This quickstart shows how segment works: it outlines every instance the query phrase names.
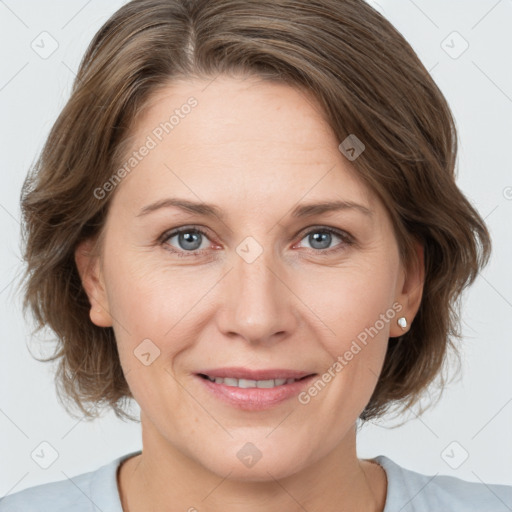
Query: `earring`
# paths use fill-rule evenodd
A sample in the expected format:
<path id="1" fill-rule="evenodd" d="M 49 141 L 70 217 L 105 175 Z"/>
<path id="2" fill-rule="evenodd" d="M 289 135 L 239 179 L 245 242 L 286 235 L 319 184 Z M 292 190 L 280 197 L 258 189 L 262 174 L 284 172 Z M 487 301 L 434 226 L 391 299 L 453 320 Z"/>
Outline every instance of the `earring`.
<path id="1" fill-rule="evenodd" d="M 407 321 L 405 317 L 400 317 L 397 321 L 397 322 L 402 329 L 403 330 L 405 330 L 407 326 Z"/>

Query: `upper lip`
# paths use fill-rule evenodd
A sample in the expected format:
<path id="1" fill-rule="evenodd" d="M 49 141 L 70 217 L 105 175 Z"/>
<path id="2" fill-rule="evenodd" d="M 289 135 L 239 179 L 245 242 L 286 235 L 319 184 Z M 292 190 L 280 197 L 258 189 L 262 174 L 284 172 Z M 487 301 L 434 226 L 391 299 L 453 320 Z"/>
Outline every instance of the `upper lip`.
<path id="1" fill-rule="evenodd" d="M 232 378 L 252 380 L 264 380 L 288 378 L 299 379 L 309 375 L 313 375 L 314 372 L 300 371 L 289 369 L 252 369 L 241 367 L 223 367 L 225 368 L 206 369 L 196 373 L 212 377 L 223 378 Z"/>

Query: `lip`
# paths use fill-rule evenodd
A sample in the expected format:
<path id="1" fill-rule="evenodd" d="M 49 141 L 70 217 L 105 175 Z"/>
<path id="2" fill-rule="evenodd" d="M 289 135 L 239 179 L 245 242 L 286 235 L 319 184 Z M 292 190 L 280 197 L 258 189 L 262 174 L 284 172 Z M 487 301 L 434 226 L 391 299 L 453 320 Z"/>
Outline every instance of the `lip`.
<path id="1" fill-rule="evenodd" d="M 243 367 L 223 367 L 225 368 L 207 369 L 197 372 L 197 374 L 203 374 L 211 377 L 226 378 L 232 378 L 254 380 L 259 380 L 278 379 L 283 378 L 288 379 L 290 378 L 299 379 L 312 374 L 314 372 L 300 371 L 289 369 L 251 369 Z"/>
<path id="2" fill-rule="evenodd" d="M 275 407 L 298 394 L 311 383 L 317 374 L 299 371 L 278 369 L 266 370 L 251 370 L 239 368 L 208 370 L 200 372 L 194 376 L 204 388 L 208 394 L 225 403 L 235 408 L 247 411 L 261 411 Z M 277 386 L 273 388 L 241 388 L 215 383 L 199 375 L 204 374 L 213 377 L 231 377 L 240 379 L 261 380 L 280 378 L 302 378 L 302 380 Z"/>

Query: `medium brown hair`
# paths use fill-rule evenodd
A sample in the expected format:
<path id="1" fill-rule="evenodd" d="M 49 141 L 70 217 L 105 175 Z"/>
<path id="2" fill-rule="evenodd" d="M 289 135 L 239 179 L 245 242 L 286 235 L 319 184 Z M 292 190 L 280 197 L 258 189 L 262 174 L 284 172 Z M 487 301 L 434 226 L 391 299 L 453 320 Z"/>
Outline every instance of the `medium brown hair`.
<path id="1" fill-rule="evenodd" d="M 363 154 L 351 162 L 361 180 L 382 200 L 390 215 L 403 263 L 415 262 L 414 240 L 419 240 L 424 247 L 425 284 L 420 307 L 409 330 L 400 337 L 390 338 L 383 368 L 372 397 L 359 418 L 364 421 L 383 415 L 393 403 L 405 409 L 418 402 L 422 393 L 442 371 L 449 345 L 457 353 L 453 340 L 460 337 L 460 296 L 490 258 L 491 240 L 483 220 L 455 183 L 457 136 L 454 120 L 445 98 L 407 41 L 381 14 L 361 0 L 134 0 L 121 7 L 97 32 L 82 59 L 70 98 L 51 130 L 40 156 L 26 178 L 21 194 L 25 267 L 23 312 L 30 308 L 36 320 L 36 331 L 48 325 L 57 335 L 57 349 L 47 361 L 58 359 L 56 380 L 59 399 L 70 414 L 70 405 L 76 405 L 88 419 L 96 416 L 85 404 L 110 405 L 118 417 L 132 419 L 122 404 L 132 397 L 120 363 L 113 329 L 95 326 L 89 319 L 90 305 L 75 264 L 74 250 L 83 239 L 99 239 L 113 192 L 100 201 L 93 192 L 108 180 L 123 159 L 131 131 L 151 96 L 174 80 L 237 74 L 281 82 L 312 92 L 340 143 L 352 133 L 366 145 Z"/>

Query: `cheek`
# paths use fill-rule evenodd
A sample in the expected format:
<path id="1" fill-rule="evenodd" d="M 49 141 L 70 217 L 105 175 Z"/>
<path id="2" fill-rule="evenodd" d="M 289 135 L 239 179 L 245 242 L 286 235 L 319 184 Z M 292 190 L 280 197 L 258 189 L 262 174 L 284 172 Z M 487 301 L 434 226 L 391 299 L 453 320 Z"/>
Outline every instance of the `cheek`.
<path id="1" fill-rule="evenodd" d="M 304 400 L 316 401 L 316 396 L 321 396 L 319 404 L 324 410 L 339 411 L 339 418 L 343 417 L 342 411 L 353 411 L 354 419 L 361 412 L 373 393 L 386 353 L 391 322 L 396 321 L 396 312 L 392 307 L 394 299 L 396 272 L 392 265 L 368 265 L 338 273 L 336 277 L 330 280 L 329 293 L 310 295 L 314 309 L 325 324 L 334 332 L 319 338 L 328 356 L 329 361 L 319 379 L 315 389 L 306 390 L 309 396 L 303 396 Z"/>
<path id="2" fill-rule="evenodd" d="M 334 357 L 347 350 L 353 340 L 357 339 L 364 340 L 364 333 L 376 325 L 378 334 L 371 330 L 376 339 L 387 339 L 390 323 L 389 319 L 383 324 L 380 315 L 395 315 L 392 307 L 396 283 L 396 270 L 391 263 L 383 264 L 376 264 L 370 261 L 361 261 L 361 264 L 334 269 L 330 269 L 329 273 L 317 274 L 308 282 L 303 282 L 298 289 L 297 295 L 302 296 L 305 303 L 316 315 L 320 322 L 320 327 L 326 334 L 320 338 L 326 346 L 330 355 Z"/>
<path id="3" fill-rule="evenodd" d="M 118 258 L 112 257 L 108 263 L 108 283 L 110 311 L 115 320 L 126 325 L 128 331 L 140 332 L 147 329 L 146 336 L 152 335 L 160 337 L 171 327 L 176 319 L 183 315 L 188 305 L 206 285 L 194 273 L 167 264 L 164 256 L 158 256 L 156 248 L 151 249 L 151 253 L 131 250 L 118 251 L 123 255 Z"/>
<path id="4" fill-rule="evenodd" d="M 174 361 L 181 352 L 193 346 L 197 339 L 202 324 L 199 320 L 207 317 L 203 299 L 219 278 L 210 271 L 199 275 L 198 270 L 191 268 L 173 268 L 145 254 L 131 254 L 126 250 L 121 258 L 110 260 L 108 270 L 109 306 L 122 365 L 128 380 L 131 371 L 134 385 L 142 391 L 141 387 L 156 378 L 171 379 L 164 371 L 173 372 Z M 147 361 L 150 365 L 144 366 Z"/>
<path id="5" fill-rule="evenodd" d="M 114 318 L 114 329 L 122 368 L 131 391 L 137 403 L 145 409 L 155 412 L 164 403 L 173 404 L 172 410 L 177 413 L 186 400 L 180 387 L 173 378 L 173 364 L 175 359 L 191 342 L 194 337 L 192 332 L 183 332 L 183 326 L 187 325 L 186 314 L 194 294 L 188 287 L 177 284 L 170 274 L 152 269 L 146 264 L 141 263 L 144 258 L 140 257 L 131 261 L 127 258 L 123 261 L 118 261 L 110 276 L 112 313 Z"/>

